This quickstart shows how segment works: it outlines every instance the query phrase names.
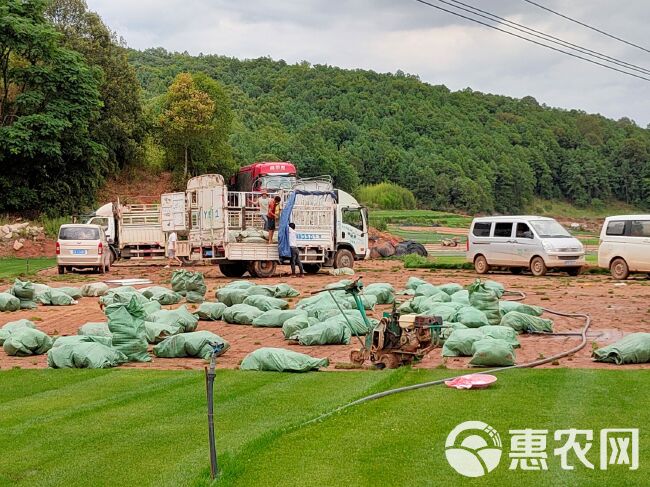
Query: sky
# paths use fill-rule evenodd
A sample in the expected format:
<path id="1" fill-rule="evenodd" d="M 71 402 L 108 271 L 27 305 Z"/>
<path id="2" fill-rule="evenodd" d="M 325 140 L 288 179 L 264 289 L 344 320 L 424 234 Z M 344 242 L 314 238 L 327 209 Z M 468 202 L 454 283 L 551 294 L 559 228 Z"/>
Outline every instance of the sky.
<path id="1" fill-rule="evenodd" d="M 542 104 L 569 109 L 578 109 L 616 119 L 627 116 L 645 128 L 650 122 L 650 82 L 628 76 L 546 49 L 411 0 L 87 0 L 89 8 L 100 14 L 106 24 L 135 49 L 162 47 L 171 51 L 224 55 L 243 59 L 267 56 L 292 63 L 305 61 L 342 67 L 369 69 L 379 72 L 401 71 L 419 76 L 421 80 L 433 84 L 443 84 L 453 90 L 468 88 L 478 91 L 516 97 L 533 96 Z M 467 4 L 584 47 L 650 70 L 650 53 L 627 45 L 552 14 L 522 0 L 461 0 Z M 646 0 L 535 0 L 540 4 L 650 50 L 647 28 L 650 17 L 650 2 Z M 453 10 L 438 0 L 427 0 L 432 4 Z"/>

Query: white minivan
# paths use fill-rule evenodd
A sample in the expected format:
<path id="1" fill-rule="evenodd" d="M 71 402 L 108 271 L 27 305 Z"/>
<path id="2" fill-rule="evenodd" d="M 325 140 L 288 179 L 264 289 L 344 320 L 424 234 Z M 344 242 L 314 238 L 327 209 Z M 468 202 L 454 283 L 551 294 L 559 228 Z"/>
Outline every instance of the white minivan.
<path id="1" fill-rule="evenodd" d="M 477 273 L 482 274 L 489 272 L 492 267 L 509 268 L 513 274 L 518 274 L 528 268 L 534 276 L 544 276 L 549 269 L 557 269 L 565 271 L 572 275 L 578 275 L 585 264 L 585 252 L 582 243 L 568 232 L 565 228 L 552 218 L 536 216 L 498 216 L 475 218 L 471 225 L 467 241 L 467 260 L 473 263 Z"/>
<path id="2" fill-rule="evenodd" d="M 111 254 L 108 240 L 102 227 L 95 224 L 64 224 L 60 228 L 56 245 L 56 250 L 58 273 L 63 274 L 67 271 L 71 271 L 75 268 L 92 268 L 103 274 L 110 270 L 111 260 Z"/>
<path id="3" fill-rule="evenodd" d="M 615 279 L 624 280 L 632 273 L 650 273 L 650 215 L 623 215 L 607 217 L 600 233 L 600 243 L 598 253 L 598 265 L 602 268 L 608 268 Z"/>

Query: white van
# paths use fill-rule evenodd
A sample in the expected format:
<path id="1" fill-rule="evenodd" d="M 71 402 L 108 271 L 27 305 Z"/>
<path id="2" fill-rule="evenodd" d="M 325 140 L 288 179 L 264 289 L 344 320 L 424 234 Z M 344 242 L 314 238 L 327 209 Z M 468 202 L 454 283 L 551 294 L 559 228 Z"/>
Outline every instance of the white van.
<path id="1" fill-rule="evenodd" d="M 650 273 L 650 215 L 645 215 L 629 215 L 613 216 L 606 218 L 601 231 L 598 255 L 598 265 L 602 268 L 608 268 L 615 279 L 624 280 L 633 272 Z"/>
<path id="2" fill-rule="evenodd" d="M 103 274 L 110 270 L 111 258 L 109 243 L 103 228 L 99 225 L 91 224 L 65 224 L 60 227 L 56 248 L 57 264 L 59 274 L 72 271 L 73 268 L 92 268 Z"/>
<path id="3" fill-rule="evenodd" d="M 533 216 L 498 216 L 476 218 L 472 221 L 467 241 L 467 260 L 473 263 L 477 273 L 485 274 L 493 267 L 509 268 L 513 274 L 518 274 L 528 268 L 534 276 L 544 276 L 549 269 L 561 269 L 572 275 L 578 275 L 585 264 L 585 253 L 583 245 L 555 220 L 547 217 Z"/>

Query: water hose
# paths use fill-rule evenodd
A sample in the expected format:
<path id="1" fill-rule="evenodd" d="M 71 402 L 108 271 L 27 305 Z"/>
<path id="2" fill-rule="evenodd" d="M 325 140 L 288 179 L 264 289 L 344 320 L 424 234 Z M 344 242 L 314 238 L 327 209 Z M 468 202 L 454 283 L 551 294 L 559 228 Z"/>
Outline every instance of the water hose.
<path id="1" fill-rule="evenodd" d="M 540 359 L 527 363 L 490 369 L 480 373 L 491 374 L 515 369 L 532 368 L 537 367 L 560 359 L 575 353 L 583 349 L 587 342 L 587 333 L 591 325 L 591 316 L 584 313 L 567 313 L 553 310 L 546 308 L 542 308 L 546 313 L 569 318 L 580 318 L 584 319 L 584 325 L 579 334 L 581 340 L 579 344 L 572 348 L 549 357 Z M 442 384 L 447 381 L 475 374 L 473 373 L 466 373 L 458 376 L 445 378 L 401 387 L 388 390 L 366 396 L 339 407 L 318 417 L 304 423 L 302 426 L 319 421 L 345 409 L 367 402 L 403 392 L 415 390 Z"/>

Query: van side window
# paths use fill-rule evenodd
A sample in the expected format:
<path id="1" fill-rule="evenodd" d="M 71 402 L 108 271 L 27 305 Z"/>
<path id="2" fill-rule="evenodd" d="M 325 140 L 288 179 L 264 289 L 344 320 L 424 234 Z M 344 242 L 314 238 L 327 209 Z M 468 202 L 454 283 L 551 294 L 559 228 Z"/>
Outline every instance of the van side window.
<path id="1" fill-rule="evenodd" d="M 643 237 L 650 238 L 650 220 L 632 220 L 630 223 L 630 236 L 635 237 Z"/>
<path id="2" fill-rule="evenodd" d="M 512 233 L 512 231 L 513 223 L 502 223 L 500 222 L 495 224 L 494 237 L 511 237 Z"/>
<path id="3" fill-rule="evenodd" d="M 533 234 L 529 226 L 525 223 L 520 223 L 522 222 L 518 223 L 517 222 L 516 233 L 516 238 L 526 238 L 531 239 L 533 238 Z"/>
<path id="4" fill-rule="evenodd" d="M 613 236 L 623 236 L 625 232 L 625 221 L 610 221 L 607 226 L 606 235 Z"/>
<path id="5" fill-rule="evenodd" d="M 478 222 L 474 224 L 473 231 L 473 235 L 479 237 L 489 237 L 492 224 L 489 222 Z"/>

